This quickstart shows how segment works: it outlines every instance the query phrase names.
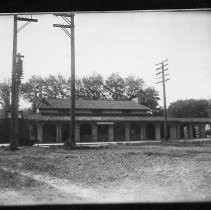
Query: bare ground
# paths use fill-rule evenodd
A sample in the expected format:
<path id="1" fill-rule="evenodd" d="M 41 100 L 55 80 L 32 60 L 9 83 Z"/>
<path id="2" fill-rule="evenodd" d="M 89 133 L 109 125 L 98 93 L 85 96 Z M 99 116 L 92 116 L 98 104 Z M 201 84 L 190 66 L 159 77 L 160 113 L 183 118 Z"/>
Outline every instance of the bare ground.
<path id="1" fill-rule="evenodd" d="M 48 148 L 40 147 L 23 147 L 19 150 L 12 152 L 6 148 L 0 148 L 0 205 L 5 204 L 26 204 L 49 203 L 74 203 L 89 202 L 93 203 L 104 202 L 155 202 L 188 201 L 211 201 L 211 143 L 184 143 L 178 142 L 157 145 L 133 146 L 108 146 L 103 148 L 80 150 L 64 150 L 62 147 L 54 146 Z"/>

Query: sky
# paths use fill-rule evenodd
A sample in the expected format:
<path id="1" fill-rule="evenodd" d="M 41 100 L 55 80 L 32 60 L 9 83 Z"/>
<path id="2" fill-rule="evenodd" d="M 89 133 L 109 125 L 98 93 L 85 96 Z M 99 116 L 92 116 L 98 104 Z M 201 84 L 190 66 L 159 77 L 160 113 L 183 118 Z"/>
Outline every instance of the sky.
<path id="1" fill-rule="evenodd" d="M 83 76 L 90 75 L 96 72 L 107 78 L 112 73 L 120 73 L 121 76 L 125 77 L 131 74 L 144 80 L 147 86 L 153 86 L 159 93 L 161 100 L 159 105 L 163 104 L 163 99 L 162 84 L 156 84 L 156 64 L 164 60 L 168 59 L 168 71 L 170 79 L 166 84 L 167 105 L 179 99 L 207 99 L 211 98 L 210 83 L 211 73 L 210 69 L 211 63 L 211 13 L 207 11 L 153 12 L 141 12 L 96 13 L 83 13 L 75 14 L 75 38 L 76 76 Z M 65 76 L 70 76 L 70 38 L 59 28 L 54 28 L 52 24 L 57 23 L 64 24 L 62 18 L 54 16 L 50 14 L 38 15 L 34 14 L 33 17 L 38 19 L 38 23 L 32 23 L 18 33 L 18 52 L 24 55 L 24 77 L 23 82 L 26 81 L 33 75 L 47 76 L 51 74 L 55 75 L 59 73 Z M 12 60 L 13 30 L 13 15 L 0 16 L 0 59 L 1 63 L 0 70 L 0 83 L 6 81 L 11 78 Z M 19 29 L 24 22 L 19 21 L 18 25 Z M 25 103 L 21 103 L 22 107 L 27 105 Z M 25 17 L 30 17 L 25 15 L 19 15 Z"/>

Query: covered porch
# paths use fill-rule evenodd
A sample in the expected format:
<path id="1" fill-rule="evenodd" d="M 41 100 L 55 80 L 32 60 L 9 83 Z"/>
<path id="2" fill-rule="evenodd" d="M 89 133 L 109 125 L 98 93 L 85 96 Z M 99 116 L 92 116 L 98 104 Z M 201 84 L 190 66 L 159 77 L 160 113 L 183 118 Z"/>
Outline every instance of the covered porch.
<path id="1" fill-rule="evenodd" d="M 76 117 L 75 132 L 75 138 L 76 142 L 105 142 L 128 141 L 135 141 L 160 140 L 164 139 L 163 130 L 163 117 L 114 117 L 106 116 L 102 117 L 86 116 L 87 117 L 82 116 Z M 45 116 L 40 115 L 40 118 L 36 119 L 30 119 L 29 129 L 30 131 L 30 138 L 35 138 L 39 139 L 40 143 L 60 143 L 64 141 L 69 138 L 70 134 L 70 117 L 66 116 L 65 117 L 51 116 L 46 119 Z M 176 139 L 186 139 L 203 138 L 207 138 L 206 125 L 211 123 L 211 118 L 168 118 L 168 137 L 173 140 Z"/>

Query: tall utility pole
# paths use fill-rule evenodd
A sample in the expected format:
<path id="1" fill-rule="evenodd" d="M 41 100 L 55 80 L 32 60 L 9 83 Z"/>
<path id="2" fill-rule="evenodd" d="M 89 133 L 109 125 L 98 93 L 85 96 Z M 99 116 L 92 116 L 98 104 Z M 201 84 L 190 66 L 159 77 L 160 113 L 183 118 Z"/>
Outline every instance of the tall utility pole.
<path id="1" fill-rule="evenodd" d="M 165 77 L 169 75 L 169 74 L 164 72 L 168 70 L 169 69 L 164 67 L 169 65 L 167 64 L 169 63 L 165 63 L 169 60 L 164 60 L 166 61 L 163 61 L 155 65 L 156 66 L 158 66 L 158 68 L 156 68 L 157 74 L 156 72 L 156 76 L 160 76 L 157 79 L 161 80 L 155 83 L 157 84 L 159 83 L 163 83 L 163 92 L 164 108 L 164 136 L 165 140 L 168 140 L 167 127 L 167 118 L 166 101 L 166 93 L 165 82 L 169 80 L 171 78 L 167 78 Z"/>
<path id="2" fill-rule="evenodd" d="M 14 19 L 13 38 L 13 48 L 12 67 L 12 78 L 11 97 L 11 113 L 10 132 L 10 147 L 12 150 L 16 150 L 18 146 L 18 118 L 19 98 L 19 85 L 18 78 L 17 80 L 19 74 L 18 72 L 17 53 L 17 33 L 19 32 L 31 22 L 36 22 L 39 20 L 30 18 L 19 17 L 16 15 L 14 15 Z M 27 22 L 18 29 L 17 26 L 17 22 L 20 21 L 25 21 Z M 19 59 L 21 58 L 19 54 L 18 56 L 18 60 L 19 64 L 21 62 Z"/>
<path id="3" fill-rule="evenodd" d="M 69 147 L 74 147 L 76 146 L 75 141 L 75 46 L 74 27 L 74 14 L 72 13 L 58 13 L 53 15 L 58 16 L 59 16 L 67 23 L 66 25 L 58 24 L 53 24 L 54 27 L 58 27 L 62 29 L 71 40 L 71 106 L 70 110 L 71 114 L 70 131 L 70 140 L 69 138 L 66 146 Z M 70 32 L 66 29 L 70 28 Z M 67 18 L 70 17 L 70 20 Z"/>

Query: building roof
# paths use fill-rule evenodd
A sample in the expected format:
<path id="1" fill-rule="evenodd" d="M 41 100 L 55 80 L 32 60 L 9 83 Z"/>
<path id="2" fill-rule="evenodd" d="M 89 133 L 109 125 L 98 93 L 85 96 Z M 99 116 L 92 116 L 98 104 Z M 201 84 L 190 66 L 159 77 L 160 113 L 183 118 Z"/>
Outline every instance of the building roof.
<path id="1" fill-rule="evenodd" d="M 137 103 L 133 101 L 121 101 L 101 100 L 86 100 L 80 99 L 75 101 L 75 108 L 78 109 L 110 109 L 114 110 L 120 109 L 145 110 L 149 110 L 149 108 L 143 105 Z M 52 109 L 66 109 L 71 108 L 71 99 L 41 99 L 37 106 L 37 108 L 42 109 L 47 109 L 45 108 Z"/>
<path id="2" fill-rule="evenodd" d="M 143 121 L 147 122 L 154 121 L 160 122 L 164 121 L 164 117 L 155 117 L 147 116 L 149 117 L 139 116 L 114 116 L 76 116 L 76 121 L 88 121 L 107 122 L 117 122 L 119 121 L 136 122 L 140 121 L 139 122 Z M 35 121 L 70 121 L 70 116 L 57 116 L 51 115 L 47 116 L 39 114 L 35 114 L 27 117 L 27 119 Z M 211 123 L 211 118 L 168 118 L 168 121 L 171 122 L 179 122 L 183 123 L 187 122 L 198 123 Z"/>

